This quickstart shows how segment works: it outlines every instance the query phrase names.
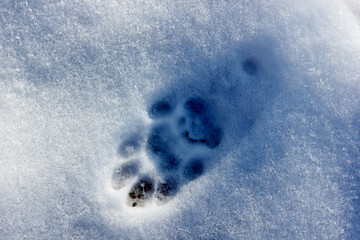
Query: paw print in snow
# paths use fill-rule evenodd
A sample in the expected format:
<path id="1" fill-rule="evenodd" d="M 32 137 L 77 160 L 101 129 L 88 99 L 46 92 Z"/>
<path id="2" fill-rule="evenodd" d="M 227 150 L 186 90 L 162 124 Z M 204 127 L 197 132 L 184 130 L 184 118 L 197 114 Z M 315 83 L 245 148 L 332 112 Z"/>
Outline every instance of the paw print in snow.
<path id="1" fill-rule="evenodd" d="M 178 101 L 172 101 L 165 98 L 153 103 L 148 110 L 148 116 L 153 122 L 148 133 L 143 149 L 140 138 L 133 137 L 125 140 L 119 145 L 118 154 L 124 158 L 129 160 L 114 170 L 112 178 L 112 186 L 114 190 L 119 190 L 133 182 L 127 197 L 127 205 L 134 207 L 143 207 L 150 201 L 154 200 L 160 203 L 164 203 L 176 195 L 177 192 L 186 184 L 197 179 L 205 172 L 207 164 L 208 154 L 221 143 L 223 134 L 222 129 L 215 117 L 216 116 L 208 102 L 200 97 L 195 96 L 186 99 L 182 102 Z M 131 160 L 134 154 L 143 150 L 147 158 L 156 169 L 152 172 L 146 172 L 146 170 L 141 170 L 141 161 L 137 160 Z"/>
<path id="2" fill-rule="evenodd" d="M 185 127 L 182 136 L 186 139 L 191 143 L 195 143 L 203 144 L 210 148 L 214 148 L 219 145 L 222 137 L 222 133 L 221 128 L 216 125 L 213 119 L 215 119 L 209 113 L 205 102 L 200 98 L 196 97 L 188 100 L 185 104 L 185 109 L 188 114 L 188 121 L 184 118 L 180 119 L 185 120 L 184 123 Z"/>

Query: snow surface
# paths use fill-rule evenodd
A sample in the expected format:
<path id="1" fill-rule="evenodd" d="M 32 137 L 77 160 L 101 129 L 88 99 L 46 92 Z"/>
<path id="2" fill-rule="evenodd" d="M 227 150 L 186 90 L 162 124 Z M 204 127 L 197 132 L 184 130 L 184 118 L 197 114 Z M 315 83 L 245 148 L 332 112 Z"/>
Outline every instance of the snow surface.
<path id="1" fill-rule="evenodd" d="M 0 0 L 0 178 L 0 239 L 360 239 L 360 3 L 353 0 L 340 1 L 318 0 L 313 1 L 277 0 L 250 1 L 246 0 L 132 1 Z M 208 167 L 202 176 L 185 184 L 170 201 L 162 205 L 150 204 L 142 208 L 128 207 L 124 199 L 131 185 L 119 192 L 111 188 L 111 176 L 114 168 L 125 160 L 117 154 L 120 143 L 133 133 L 145 137 L 154 121 L 149 118 L 147 111 L 156 99 L 169 94 L 185 99 L 194 95 L 203 96 L 216 111 L 216 120 L 223 127 L 223 137 L 220 145 L 211 150 Z M 154 166 L 144 164 L 142 171 L 151 170 Z M 149 158 L 143 150 L 139 158 Z M 192 152 L 191 147 L 180 151 Z"/>

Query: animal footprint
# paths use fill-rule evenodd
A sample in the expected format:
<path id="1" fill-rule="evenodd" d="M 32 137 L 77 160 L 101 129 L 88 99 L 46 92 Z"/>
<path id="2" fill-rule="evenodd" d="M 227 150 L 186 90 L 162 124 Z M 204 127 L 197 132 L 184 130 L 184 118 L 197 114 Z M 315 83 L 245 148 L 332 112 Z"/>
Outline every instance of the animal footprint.
<path id="1" fill-rule="evenodd" d="M 112 180 L 112 185 L 113 189 L 118 190 L 119 190 L 125 186 L 129 181 L 139 173 L 139 162 L 137 161 L 130 161 L 115 169 L 113 173 Z"/>
<path id="2" fill-rule="evenodd" d="M 152 196 L 154 192 L 154 180 L 147 176 L 143 176 L 145 177 L 141 177 L 131 189 L 129 193 L 128 205 L 132 206 L 133 207 L 139 206 L 141 207 L 145 205 L 146 201 L 148 201 Z"/>
<path id="3" fill-rule="evenodd" d="M 123 141 L 118 148 L 118 154 L 129 161 L 116 168 L 113 173 L 112 180 L 112 186 L 114 190 L 119 190 L 126 186 L 133 183 L 127 196 L 127 202 L 128 206 L 137 207 L 144 207 L 149 201 L 154 201 L 160 204 L 165 203 L 177 194 L 181 187 L 190 182 L 195 180 L 205 172 L 209 153 L 221 143 L 223 134 L 222 129 L 215 117 L 214 110 L 207 101 L 200 97 L 194 96 L 181 101 L 169 100 L 165 98 L 153 103 L 148 110 L 148 116 L 153 122 L 143 145 L 139 137 L 132 137 Z M 155 168 L 155 171 L 145 170 L 140 171 L 141 165 L 147 160 L 129 160 L 135 155 L 140 152 L 143 152 L 142 157 L 148 159 Z"/>
<path id="4" fill-rule="evenodd" d="M 210 148 L 214 148 L 219 145 L 222 137 L 222 131 L 220 127 L 215 124 L 213 116 L 210 115 L 206 102 L 202 99 L 198 97 L 187 99 L 184 107 L 188 115 L 188 122 L 185 118 L 185 129 L 181 136 L 185 137 L 190 143 L 196 143 L 203 144 Z"/>

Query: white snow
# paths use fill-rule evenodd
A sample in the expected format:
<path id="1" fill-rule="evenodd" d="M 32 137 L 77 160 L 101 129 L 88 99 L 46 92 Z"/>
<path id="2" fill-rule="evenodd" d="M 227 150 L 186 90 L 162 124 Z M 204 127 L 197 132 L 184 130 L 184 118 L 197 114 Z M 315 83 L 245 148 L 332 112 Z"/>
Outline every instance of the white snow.
<path id="1" fill-rule="evenodd" d="M 360 238 L 360 35 L 360 3 L 352 0 L 336 1 L 321 0 L 311 1 L 280 0 L 246 1 L 206 1 L 202 0 L 176 1 L 119 1 L 23 0 L 19 1 L 1 0 L 0 5 L 0 163 L 0 239 L 356 239 Z M 218 113 L 217 120 L 222 125 L 224 134 L 221 144 L 211 151 L 210 164 L 202 176 L 182 186 L 180 190 L 168 203 L 159 206 L 153 203 L 143 208 L 129 208 L 124 200 L 132 184 L 119 191 L 111 189 L 111 175 L 114 167 L 126 160 L 116 154 L 122 139 L 137 131 L 144 139 L 152 123 L 146 112 L 154 99 L 167 94 L 175 95 L 182 100 L 195 94 L 205 97 Z M 245 74 L 242 63 L 247 59 L 254 59 L 259 71 L 254 75 Z M 139 158 L 148 158 L 144 150 Z M 150 163 L 142 171 L 153 169 Z"/>

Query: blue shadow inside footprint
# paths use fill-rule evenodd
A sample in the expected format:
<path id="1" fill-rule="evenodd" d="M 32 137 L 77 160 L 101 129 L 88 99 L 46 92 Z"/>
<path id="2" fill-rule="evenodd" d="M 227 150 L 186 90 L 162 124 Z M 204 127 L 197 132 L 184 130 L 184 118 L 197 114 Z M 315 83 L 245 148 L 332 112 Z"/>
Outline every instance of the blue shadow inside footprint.
<path id="1" fill-rule="evenodd" d="M 119 145 L 117 153 L 121 156 L 126 158 L 131 156 L 140 150 L 141 144 L 141 138 L 136 136 L 132 136 L 128 138 L 121 142 L 121 144 Z"/>
<path id="2" fill-rule="evenodd" d="M 147 148 L 153 155 L 154 161 L 156 165 L 160 171 L 170 171 L 176 169 L 180 165 L 180 160 L 173 152 L 171 145 L 174 145 L 174 141 L 175 135 L 171 133 L 169 125 L 162 124 L 152 128 L 149 134 L 147 142 Z"/>
<path id="3" fill-rule="evenodd" d="M 184 109 L 190 114 L 199 116 L 204 115 L 207 113 L 207 107 L 205 102 L 202 98 L 198 97 L 194 97 L 189 99 L 185 102 Z"/>
<path id="4" fill-rule="evenodd" d="M 184 122 L 188 122 L 188 127 L 187 125 L 182 133 L 182 137 L 184 137 L 190 143 L 199 144 L 203 144 L 210 148 L 214 148 L 220 144 L 222 137 L 222 129 L 217 125 L 216 120 L 212 114 L 208 110 L 207 103 L 202 98 L 198 97 L 194 97 L 189 99 L 185 102 L 184 107 L 188 116 L 183 118 L 184 124 L 187 124 Z"/>
<path id="5" fill-rule="evenodd" d="M 258 71 L 258 65 L 254 59 L 247 59 L 243 62 L 242 67 L 243 71 L 249 75 L 256 75 Z"/>
<path id="6" fill-rule="evenodd" d="M 162 124 L 164 125 L 158 125 L 152 128 L 149 134 L 147 142 L 147 147 L 150 151 L 156 155 L 161 155 L 170 152 L 170 149 L 169 140 L 170 142 L 172 137 L 170 131 L 169 126 Z"/>
<path id="7" fill-rule="evenodd" d="M 203 174 L 204 170 L 204 163 L 203 159 L 192 159 L 184 166 L 183 173 L 184 177 L 188 180 L 190 181 L 194 180 Z"/>
<path id="8" fill-rule="evenodd" d="M 139 172 L 140 170 L 140 166 L 139 161 L 130 160 L 130 161 L 125 163 L 119 167 L 118 167 L 113 171 L 112 180 L 112 185 L 113 189 L 118 190 L 125 186 L 129 179 L 136 176 Z"/>
<path id="9" fill-rule="evenodd" d="M 173 112 L 173 107 L 170 101 L 164 100 L 160 100 L 151 105 L 150 110 L 149 108 L 148 113 L 149 117 L 153 119 L 158 118 L 164 117 L 168 115 Z"/>
<path id="10" fill-rule="evenodd" d="M 167 177 L 162 181 L 158 183 L 156 191 L 156 197 L 160 200 L 164 201 L 171 197 L 175 196 L 179 189 L 179 182 L 175 178 L 170 176 L 171 177 Z"/>

